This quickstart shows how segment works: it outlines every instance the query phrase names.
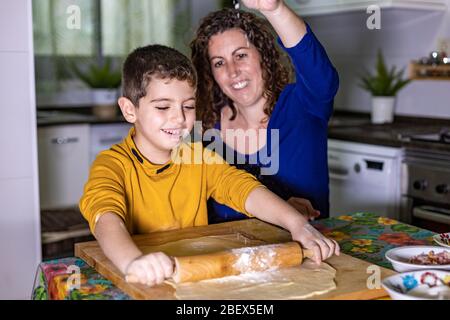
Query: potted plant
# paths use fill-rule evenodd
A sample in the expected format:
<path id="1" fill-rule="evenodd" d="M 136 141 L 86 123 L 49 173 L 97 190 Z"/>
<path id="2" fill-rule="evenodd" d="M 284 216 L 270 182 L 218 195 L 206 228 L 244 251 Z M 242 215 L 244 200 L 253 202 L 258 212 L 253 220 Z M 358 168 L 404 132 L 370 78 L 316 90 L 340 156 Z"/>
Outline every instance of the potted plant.
<path id="1" fill-rule="evenodd" d="M 358 83 L 360 87 L 368 91 L 372 94 L 372 110 L 371 115 L 372 123 L 389 123 L 393 122 L 394 109 L 396 98 L 398 91 L 408 84 L 411 80 L 403 78 L 404 69 L 397 71 L 394 65 L 389 71 L 384 61 L 384 57 L 379 49 L 377 60 L 375 74 L 373 74 L 367 71 L 361 77 L 361 83 Z"/>
<path id="2" fill-rule="evenodd" d="M 73 64 L 72 69 L 82 82 L 83 81 L 90 89 L 91 99 L 93 106 L 93 113 L 100 118 L 112 118 L 116 115 L 118 107 L 117 108 L 118 89 L 121 83 L 121 72 L 114 70 L 111 66 L 111 59 L 107 58 L 102 62 L 90 64 L 86 70 L 81 70 L 77 65 Z"/>

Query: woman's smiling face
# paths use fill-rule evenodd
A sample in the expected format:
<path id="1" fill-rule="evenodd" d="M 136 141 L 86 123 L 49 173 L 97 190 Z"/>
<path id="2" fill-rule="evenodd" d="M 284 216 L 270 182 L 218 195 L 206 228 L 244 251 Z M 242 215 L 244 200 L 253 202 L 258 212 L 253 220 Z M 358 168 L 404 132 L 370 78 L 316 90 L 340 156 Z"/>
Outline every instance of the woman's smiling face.
<path id="1" fill-rule="evenodd" d="M 223 92 L 233 101 L 236 106 L 240 107 L 252 106 L 258 103 L 263 99 L 264 85 L 260 59 L 260 55 L 255 46 L 249 42 L 245 34 L 241 29 L 233 28 L 212 36 L 209 41 L 208 49 L 209 59 L 213 75 L 215 80 Z"/>

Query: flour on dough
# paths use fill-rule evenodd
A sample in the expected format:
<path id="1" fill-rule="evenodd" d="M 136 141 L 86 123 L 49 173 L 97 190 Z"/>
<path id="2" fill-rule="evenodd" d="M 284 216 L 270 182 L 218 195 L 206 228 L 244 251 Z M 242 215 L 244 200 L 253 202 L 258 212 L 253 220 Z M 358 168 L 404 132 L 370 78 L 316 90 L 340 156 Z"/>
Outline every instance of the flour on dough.
<path id="1" fill-rule="evenodd" d="M 161 251 L 171 256 L 188 256 L 211 253 L 221 251 L 238 248 L 262 245 L 266 244 L 264 241 L 251 238 L 248 236 L 241 233 L 234 233 L 215 236 L 207 236 L 196 238 L 184 239 L 170 242 L 158 245 L 146 246 L 139 246 L 145 255 L 146 254 L 153 252 Z"/>

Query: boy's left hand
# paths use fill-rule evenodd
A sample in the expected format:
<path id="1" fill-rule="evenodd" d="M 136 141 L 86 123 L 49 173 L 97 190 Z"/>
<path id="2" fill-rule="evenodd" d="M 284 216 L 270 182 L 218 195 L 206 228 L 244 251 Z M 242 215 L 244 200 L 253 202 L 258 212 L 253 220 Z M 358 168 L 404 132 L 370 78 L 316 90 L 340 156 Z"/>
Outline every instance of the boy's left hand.
<path id="1" fill-rule="evenodd" d="M 304 248 L 312 250 L 314 254 L 313 260 L 320 266 L 321 261 L 325 260 L 329 258 L 334 254 L 339 255 L 340 253 L 340 248 L 338 243 L 334 240 L 328 238 L 323 235 L 311 225 L 309 223 L 305 223 L 299 231 L 292 235 L 294 241 L 298 241 Z"/>

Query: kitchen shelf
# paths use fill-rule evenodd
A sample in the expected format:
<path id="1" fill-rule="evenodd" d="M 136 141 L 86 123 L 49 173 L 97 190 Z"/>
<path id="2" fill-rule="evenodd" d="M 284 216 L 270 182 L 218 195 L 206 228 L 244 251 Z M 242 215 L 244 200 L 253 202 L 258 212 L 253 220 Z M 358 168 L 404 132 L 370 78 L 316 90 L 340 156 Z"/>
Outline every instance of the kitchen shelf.
<path id="1" fill-rule="evenodd" d="M 305 17 L 308 16 L 322 15 L 335 13 L 354 12 L 360 11 L 366 12 L 369 5 L 376 5 L 383 9 L 401 9 L 408 10 L 431 11 L 446 11 L 447 7 L 446 2 L 442 0 L 426 0 L 428 1 L 420 0 L 380 0 L 376 1 L 372 0 L 286 0 L 293 10 Z"/>
<path id="2" fill-rule="evenodd" d="M 412 80 L 445 80 L 450 81 L 450 65 L 437 65 L 435 66 L 418 64 L 413 62 L 409 66 L 409 78 Z"/>

